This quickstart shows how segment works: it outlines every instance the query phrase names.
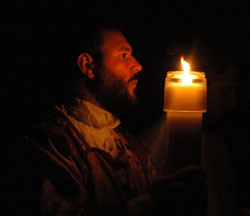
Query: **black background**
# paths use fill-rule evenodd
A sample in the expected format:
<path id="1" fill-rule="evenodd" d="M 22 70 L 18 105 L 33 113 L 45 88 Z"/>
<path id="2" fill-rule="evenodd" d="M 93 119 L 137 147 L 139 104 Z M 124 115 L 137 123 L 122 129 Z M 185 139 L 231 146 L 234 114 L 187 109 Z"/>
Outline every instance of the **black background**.
<path id="1" fill-rule="evenodd" d="M 9 6 L 6 10 L 7 15 L 3 18 L 4 22 L 3 33 L 8 32 L 6 39 L 2 44 L 7 46 L 6 56 L 8 68 L 2 72 L 1 85 L 3 89 L 0 94 L 12 105 L 15 112 L 27 112 L 21 107 L 25 102 L 30 103 L 30 96 L 37 103 L 43 99 L 49 98 L 59 89 L 57 80 L 70 67 L 66 57 L 70 51 L 70 41 L 74 40 L 75 31 L 83 31 L 95 23 L 102 22 L 118 26 L 125 30 L 126 35 L 134 50 L 134 55 L 144 67 L 140 77 L 144 84 L 139 91 L 142 100 L 148 101 L 146 111 L 153 109 L 157 111 L 162 109 L 162 99 L 164 80 L 167 71 L 180 69 L 180 56 L 183 55 L 191 64 L 192 70 L 209 72 L 209 70 L 221 70 L 230 65 L 234 65 L 239 69 L 241 90 L 239 98 L 243 104 L 242 107 L 248 105 L 249 51 L 249 10 L 247 6 L 239 3 L 207 2 L 185 2 L 167 1 L 163 3 L 136 1 L 117 2 L 107 1 L 50 1 L 46 0 L 33 2 L 25 0 Z"/>
<path id="2" fill-rule="evenodd" d="M 238 106 L 231 115 L 227 115 L 227 125 L 222 132 L 226 139 L 230 140 L 229 144 L 238 174 L 240 183 L 243 206 L 249 206 L 249 189 L 247 173 L 249 173 L 249 138 L 248 134 L 249 118 L 249 81 L 250 63 L 249 59 L 250 48 L 249 7 L 239 2 L 201 1 L 188 1 L 184 2 L 178 1 L 124 1 L 120 2 L 112 1 L 53 1 L 49 0 L 37 1 L 17 1 L 3 8 L 2 26 L 3 44 L 2 54 L 4 55 L 3 65 L 7 63 L 7 67 L 2 67 L 0 84 L 1 108 L 3 131 L 3 147 L 17 136 L 23 133 L 36 118 L 38 113 L 46 108 L 61 92 L 59 74 L 63 75 L 65 70 L 71 68 L 65 58 L 69 49 L 66 42 L 74 40 L 74 33 L 76 29 L 83 31 L 89 26 L 99 22 L 104 22 L 122 27 L 134 50 L 134 55 L 143 66 L 138 92 L 140 99 L 139 107 L 132 115 L 126 116 L 125 121 L 135 132 L 141 131 L 151 125 L 162 113 L 163 93 L 165 76 L 167 71 L 180 69 L 180 56 L 183 55 L 191 62 L 192 70 L 208 72 L 212 70 L 220 71 L 231 65 L 237 68 L 239 80 L 237 80 L 237 94 Z"/>

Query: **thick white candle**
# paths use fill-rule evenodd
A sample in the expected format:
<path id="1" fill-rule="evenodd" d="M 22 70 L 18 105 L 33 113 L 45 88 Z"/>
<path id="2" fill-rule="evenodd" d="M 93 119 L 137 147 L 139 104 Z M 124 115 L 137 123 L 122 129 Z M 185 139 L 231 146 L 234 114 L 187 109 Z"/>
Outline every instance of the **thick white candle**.
<path id="1" fill-rule="evenodd" d="M 206 99 L 207 91 L 205 73 L 203 72 L 185 71 L 169 71 L 167 75 L 165 82 L 164 105 L 164 111 L 167 112 L 167 158 L 165 172 L 169 174 L 183 167 L 191 165 L 198 165 L 200 161 L 201 135 L 202 119 L 202 113 L 206 111 Z"/>
<path id="2" fill-rule="evenodd" d="M 207 93 L 206 84 L 205 72 L 190 72 L 190 77 L 192 80 L 192 82 L 187 84 L 182 82 L 183 75 L 183 71 L 169 71 L 167 75 L 165 82 L 164 107 L 164 111 L 187 112 L 206 112 L 206 91 Z"/>

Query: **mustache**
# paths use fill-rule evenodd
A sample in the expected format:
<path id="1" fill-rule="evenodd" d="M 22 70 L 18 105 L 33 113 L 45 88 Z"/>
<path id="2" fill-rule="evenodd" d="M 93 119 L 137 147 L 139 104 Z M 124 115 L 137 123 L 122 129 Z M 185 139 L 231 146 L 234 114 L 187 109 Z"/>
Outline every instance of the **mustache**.
<path id="1" fill-rule="evenodd" d="M 137 73 L 135 74 L 134 75 L 134 76 L 130 78 L 128 82 L 134 81 L 135 80 L 139 80 L 139 74 Z"/>

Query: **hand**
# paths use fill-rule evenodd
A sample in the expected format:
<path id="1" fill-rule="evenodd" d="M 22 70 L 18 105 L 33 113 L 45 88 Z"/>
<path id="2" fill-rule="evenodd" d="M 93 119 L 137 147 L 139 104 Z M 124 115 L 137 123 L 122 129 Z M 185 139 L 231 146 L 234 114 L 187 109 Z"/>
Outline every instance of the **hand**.
<path id="1" fill-rule="evenodd" d="M 197 215 L 201 216 L 206 214 L 207 206 L 207 187 L 205 183 L 206 179 L 206 173 L 198 166 L 190 166 L 192 167 L 187 167 L 180 170 L 175 173 L 157 180 L 153 184 L 151 190 L 151 194 L 156 204 L 156 208 L 160 211 L 166 211 L 170 212 L 170 215 L 190 215 L 194 216 Z"/>

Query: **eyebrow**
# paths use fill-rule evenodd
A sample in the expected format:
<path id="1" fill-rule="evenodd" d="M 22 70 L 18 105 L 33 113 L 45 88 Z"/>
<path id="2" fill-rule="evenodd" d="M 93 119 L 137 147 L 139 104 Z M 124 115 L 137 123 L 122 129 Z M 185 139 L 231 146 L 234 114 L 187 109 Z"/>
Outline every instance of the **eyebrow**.
<path id="1" fill-rule="evenodd" d="M 123 51 L 131 51 L 132 53 L 132 49 L 128 47 L 123 47 L 125 46 L 122 47 L 118 50 Z"/>

